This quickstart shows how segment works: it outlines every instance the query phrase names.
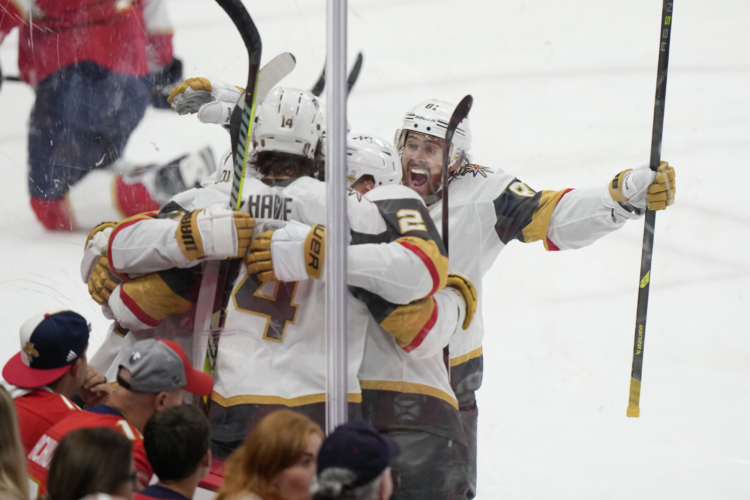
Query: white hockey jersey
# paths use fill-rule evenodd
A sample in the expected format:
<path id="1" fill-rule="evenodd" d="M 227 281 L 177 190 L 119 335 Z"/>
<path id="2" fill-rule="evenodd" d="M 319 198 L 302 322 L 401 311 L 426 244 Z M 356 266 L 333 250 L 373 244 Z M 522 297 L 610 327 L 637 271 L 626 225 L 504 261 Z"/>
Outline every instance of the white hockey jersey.
<path id="1" fill-rule="evenodd" d="M 500 170 L 472 165 L 464 168 L 451 179 L 449 187 L 450 272 L 460 273 L 468 278 L 478 290 L 479 302 L 474 319 L 468 330 L 452 337 L 450 343 L 450 365 L 454 367 L 482 355 L 482 338 L 484 332 L 482 278 L 511 239 L 523 242 L 543 241 L 546 249 L 550 251 L 581 248 L 622 227 L 625 221 L 616 221 L 611 214 L 611 209 L 602 204 L 602 188 L 569 189 L 558 191 L 535 191 L 515 177 Z M 437 203 L 429 207 L 430 213 L 437 226 L 441 229 L 442 203 Z"/>

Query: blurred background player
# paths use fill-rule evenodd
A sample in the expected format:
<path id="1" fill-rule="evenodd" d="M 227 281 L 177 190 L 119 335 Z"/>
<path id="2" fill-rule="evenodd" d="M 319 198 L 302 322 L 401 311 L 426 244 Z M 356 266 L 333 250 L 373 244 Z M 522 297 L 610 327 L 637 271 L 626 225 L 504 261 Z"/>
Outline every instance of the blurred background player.
<path id="1" fill-rule="evenodd" d="M 664 161 L 656 174 L 646 166 L 618 173 L 609 185 L 601 188 L 567 189 L 559 191 L 535 191 L 512 175 L 496 168 L 492 169 L 473 164 L 468 156 L 472 139 L 468 117 L 460 123 L 449 146 L 444 144 L 446 127 L 455 106 L 446 102 L 430 99 L 419 104 L 405 114 L 401 129 L 395 133 L 403 170 L 403 183 L 421 195 L 436 223 L 442 218 L 442 186 L 441 181 L 444 147 L 450 147 L 449 224 L 450 269 L 467 277 L 476 285 L 479 301 L 476 317 L 465 334 L 452 337 L 450 344 L 450 364 L 451 382 L 460 406 L 460 413 L 469 448 L 473 492 L 476 492 L 477 405 L 474 392 L 481 386 L 483 372 L 482 339 L 484 328 L 482 317 L 482 278 L 506 244 L 515 239 L 526 243 L 541 240 L 549 251 L 581 248 L 624 226 L 625 221 L 642 217 L 648 205 L 652 210 L 662 210 L 673 203 L 675 190 L 675 171 Z"/>
<path id="2" fill-rule="evenodd" d="M 107 428 L 87 428 L 74 431 L 65 436 L 55 450 L 50 465 L 47 480 L 47 500 L 80 500 L 84 498 L 95 499 L 88 495 L 105 494 L 119 499 L 132 500 L 137 486 L 137 478 L 132 456 L 132 441 L 120 432 Z"/>
<path id="3" fill-rule="evenodd" d="M 197 407 L 189 405 L 180 405 L 156 413 L 147 421 L 143 435 L 146 454 L 155 474 L 158 478 L 158 482 L 140 491 L 136 496 L 137 500 L 191 500 L 199 483 L 208 474 L 211 465 L 210 438 L 210 427 L 207 418 Z"/>
<path id="4" fill-rule="evenodd" d="M 22 442 L 27 455 L 40 438 L 50 427 L 79 410 L 78 406 L 69 399 L 76 392 L 87 406 L 106 403 L 112 391 L 104 376 L 87 362 L 87 350 L 89 342 L 89 325 L 81 315 L 72 311 L 62 311 L 54 313 L 34 315 L 20 327 L 21 350 L 6 363 L 2 373 L 4 385 L 13 398 L 19 417 Z"/>
<path id="5" fill-rule="evenodd" d="M 133 456 L 138 476 L 139 490 L 149 484 L 153 473 L 144 450 L 142 436 L 146 422 L 157 411 L 182 404 L 184 390 L 203 396 L 210 394 L 213 384 L 211 377 L 192 368 L 183 350 L 177 345 L 169 341 L 151 339 L 135 343 L 132 347 L 126 360 L 120 366 L 117 377 L 118 385 L 106 405 L 101 404 L 75 414 L 57 423 L 44 433 L 27 457 L 28 473 L 34 484 L 39 485 L 39 491 L 31 492 L 35 497 L 43 494 L 46 487 L 47 470 L 52 456 L 62 439 L 72 431 L 83 428 L 106 427 L 114 428 L 133 442 Z"/>
<path id="6" fill-rule="evenodd" d="M 164 0 L 129 0 L 96 2 L 89 0 L 39 0 L 29 4 L 12 0 L 0 0 L 0 39 L 17 25 L 20 29 L 18 61 L 22 80 L 33 86 L 37 97 L 30 116 L 28 143 L 29 187 L 32 208 L 40 222 L 50 230 L 89 230 L 102 220 L 116 220 L 149 210 L 156 210 L 174 194 L 197 184 L 216 168 L 209 148 L 179 158 L 166 165 L 153 165 L 133 169 L 119 162 L 129 137 L 142 118 L 149 103 L 159 107 L 169 107 L 164 92 L 181 80 L 182 63 L 172 55 L 172 33 Z"/>

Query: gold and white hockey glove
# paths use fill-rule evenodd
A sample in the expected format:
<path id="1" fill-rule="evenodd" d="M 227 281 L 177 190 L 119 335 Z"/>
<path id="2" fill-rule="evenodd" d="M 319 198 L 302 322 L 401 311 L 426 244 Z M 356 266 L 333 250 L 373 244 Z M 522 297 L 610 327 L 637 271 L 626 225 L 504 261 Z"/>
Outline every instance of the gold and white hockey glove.
<path id="1" fill-rule="evenodd" d="M 251 244 L 249 255 L 244 259 L 249 274 L 257 273 L 258 278 L 263 281 L 276 280 L 288 282 L 293 281 L 302 281 L 309 278 L 321 279 L 325 257 L 325 227 L 321 225 L 310 226 L 296 221 L 291 221 L 284 226 L 272 231 L 267 231 L 258 236 Z"/>
<path id="2" fill-rule="evenodd" d="M 172 109 L 182 115 L 189 113 L 196 113 L 199 120 L 204 123 L 213 123 L 228 127 L 231 113 L 243 90 L 242 88 L 229 84 L 217 78 L 209 78 L 197 77 L 187 79 L 169 92 L 169 96 L 167 100 L 171 105 Z"/>
<path id="3" fill-rule="evenodd" d="M 221 260 L 229 258 L 241 258 L 245 256 L 252 238 L 255 221 L 249 214 L 224 208 L 222 205 L 215 205 L 208 208 L 185 213 L 181 219 L 176 231 L 176 237 L 181 250 L 188 260 L 192 261 L 202 258 L 209 260 Z"/>
<path id="4" fill-rule="evenodd" d="M 449 274 L 447 280 L 447 287 L 450 287 L 458 291 L 462 296 L 465 302 L 466 307 L 465 312 L 465 317 L 462 326 L 463 330 L 467 330 L 471 323 L 477 307 L 478 297 L 475 287 L 468 279 L 461 275 L 457 274 Z"/>
<path id="5" fill-rule="evenodd" d="M 107 256 L 102 256 L 97 263 L 88 282 L 88 290 L 94 301 L 101 305 L 107 305 L 112 292 L 119 284 L 120 280 L 111 274 L 109 267 Z"/>
<path id="6" fill-rule="evenodd" d="M 609 185 L 609 193 L 616 202 L 627 203 L 639 209 L 644 209 L 648 206 L 652 210 L 663 210 L 674 203 L 675 189 L 675 171 L 667 162 L 662 161 L 656 172 L 652 171 L 647 165 L 634 170 L 628 169 L 616 175 Z"/>

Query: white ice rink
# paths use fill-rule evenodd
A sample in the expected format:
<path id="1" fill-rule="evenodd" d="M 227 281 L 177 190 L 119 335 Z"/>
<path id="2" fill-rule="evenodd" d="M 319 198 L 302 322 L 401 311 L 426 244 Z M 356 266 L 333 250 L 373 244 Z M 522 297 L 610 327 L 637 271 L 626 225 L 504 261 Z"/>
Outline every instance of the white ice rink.
<path id="1" fill-rule="evenodd" d="M 750 298 L 750 218 L 747 201 L 750 183 L 750 1 L 675 0 L 662 158 L 675 165 L 679 180 L 676 205 L 658 215 L 641 400 L 641 419 L 626 419 L 643 222 L 639 221 L 581 251 L 546 253 L 541 244 L 511 243 L 485 278 L 485 379 L 480 393 L 479 497 L 485 499 L 750 499 L 750 330 L 747 321 Z M 658 0 L 602 1 L 584 0 L 422 1 L 350 1 L 349 32 L 351 60 L 359 49 L 366 55 L 360 79 L 348 102 L 351 129 L 391 138 L 404 112 L 428 96 L 455 102 L 469 92 L 475 99 L 471 115 L 474 159 L 482 165 L 511 172 L 537 190 L 605 185 L 616 172 L 648 162 L 662 3 Z M 70 308 L 83 313 L 94 327 L 90 353 L 101 343 L 107 324 L 78 276 L 84 234 L 46 233 L 30 211 L 26 172 L 26 128 L 34 92 L 23 84 L 4 83 L 0 99 L 0 363 L 18 351 L 18 326 L 33 313 Z M 170 6 L 175 28 L 175 54 L 185 61 L 185 76 L 217 76 L 242 86 L 246 80 L 246 52 L 231 22 L 212 0 L 171 0 Z M 325 6 L 323 1 L 246 1 L 264 40 L 264 62 L 284 50 L 295 54 L 299 63 L 284 85 L 310 88 L 325 60 Z M 229 144 L 224 130 L 164 111 L 150 110 L 128 145 L 126 158 L 139 162 L 164 161 L 209 142 L 218 156 Z M 15 73 L 18 38 L 14 33 L 0 47 L 0 61 L 5 74 Z"/>

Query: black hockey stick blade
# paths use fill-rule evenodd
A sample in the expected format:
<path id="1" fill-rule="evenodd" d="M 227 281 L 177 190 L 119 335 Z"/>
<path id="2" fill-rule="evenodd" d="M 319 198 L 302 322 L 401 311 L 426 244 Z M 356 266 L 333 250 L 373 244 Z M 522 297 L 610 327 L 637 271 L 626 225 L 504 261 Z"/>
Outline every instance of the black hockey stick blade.
<path id="1" fill-rule="evenodd" d="M 350 92 L 357 81 L 360 73 L 363 61 L 363 54 L 359 52 L 355 61 L 355 63 L 347 78 L 347 92 Z M 310 91 L 317 97 L 321 95 L 325 87 L 325 63 L 323 70 L 316 83 Z"/>
<path id="2" fill-rule="evenodd" d="M 319 97 L 323 91 L 325 86 L 325 71 L 326 63 L 324 62 L 323 69 L 318 79 L 315 84 L 311 90 L 311 93 L 317 97 Z"/>
<path id="3" fill-rule="evenodd" d="M 646 213 L 639 284 L 633 357 L 628 405 L 626 413 L 628 417 L 640 417 L 640 397 L 648 304 L 649 291 L 651 279 L 650 275 L 654 242 L 655 220 L 655 211 L 648 209 Z M 667 82 L 669 52 L 671 36 L 673 0 L 664 0 L 660 27 L 658 67 L 650 157 L 650 168 L 655 171 L 660 163 Z"/>
<path id="4" fill-rule="evenodd" d="M 2 77 L 2 81 L 18 82 L 22 82 L 23 80 L 19 77 L 21 76 L 12 75 L 8 75 L 10 76 L 4 76 Z"/>
<path id="5" fill-rule="evenodd" d="M 353 87 L 356 83 L 358 79 L 362 67 L 363 59 L 363 53 L 359 52 L 356 59 L 355 63 L 353 67 L 349 73 L 347 80 L 347 93 L 350 93 Z"/>
<path id="6" fill-rule="evenodd" d="M 449 232 L 448 225 L 449 214 L 448 199 L 449 165 L 451 158 L 451 147 L 452 139 L 458 126 L 468 115 L 471 109 L 473 102 L 473 97 L 467 94 L 459 103 L 454 110 L 449 121 L 445 136 L 443 152 L 442 191 L 442 214 L 441 218 L 442 226 L 442 236 L 446 252 L 449 252 Z"/>

